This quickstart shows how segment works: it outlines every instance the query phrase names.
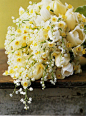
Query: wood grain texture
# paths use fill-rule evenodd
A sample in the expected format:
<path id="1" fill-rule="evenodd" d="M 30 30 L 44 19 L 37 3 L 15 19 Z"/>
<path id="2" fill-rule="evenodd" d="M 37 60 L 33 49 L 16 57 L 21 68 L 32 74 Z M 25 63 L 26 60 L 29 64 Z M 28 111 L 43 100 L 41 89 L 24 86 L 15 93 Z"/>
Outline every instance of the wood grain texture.
<path id="1" fill-rule="evenodd" d="M 6 61 L 7 63 L 7 57 L 4 52 L 5 52 L 3 48 L 1 51 L 0 49 L 0 89 L 0 115 L 71 115 L 86 115 L 86 67 L 81 67 L 83 68 L 83 72 L 82 73 L 77 75 L 71 76 L 63 80 L 58 80 L 55 86 L 52 86 L 48 81 L 45 85 L 49 87 L 44 90 L 45 91 L 41 90 L 41 86 L 39 82 L 39 81 L 32 83 L 33 88 L 34 86 L 34 91 L 32 92 L 28 92 L 28 97 L 32 97 L 33 99 L 32 104 L 30 104 L 30 109 L 27 111 L 23 109 L 24 106 L 20 101 L 21 98 L 25 96 L 19 95 L 14 95 L 12 98 L 8 95 L 11 93 L 12 93 L 14 86 L 13 81 L 10 76 L 4 77 L 6 76 L 2 76 L 2 74 L 7 68 L 8 67 Z M 9 89 L 10 88 L 12 89 Z"/>
<path id="2" fill-rule="evenodd" d="M 26 110 L 23 109 L 24 106 L 20 101 L 21 98 L 25 96 L 19 95 L 15 95 L 11 98 L 9 95 L 11 92 L 12 94 L 13 89 L 0 89 L 0 115 L 57 115 L 64 116 L 62 115 L 68 116 L 66 115 L 75 116 L 73 115 L 82 116 L 86 116 L 86 88 L 55 88 L 48 88 L 43 91 L 43 90 L 35 88 L 33 92 L 28 92 L 28 97 L 32 97 L 33 99 L 32 104 L 30 104 L 30 109 L 26 111 Z"/>
<path id="3" fill-rule="evenodd" d="M 58 80 L 57 83 L 57 85 L 65 85 L 70 84 L 68 85 L 73 84 L 75 83 L 75 85 L 79 85 L 79 84 L 83 85 L 83 82 L 85 86 L 86 80 L 86 66 L 83 66 L 85 67 L 81 67 L 83 68 L 83 72 L 79 74 L 75 75 L 73 75 L 62 80 Z M 4 49 L 0 49 L 0 84 L 5 85 L 3 84 L 4 82 L 6 86 L 6 84 L 12 84 L 13 83 L 13 79 L 9 76 L 4 76 L 2 75 L 5 70 L 7 70 L 8 65 L 7 64 L 7 56 L 5 54 L 5 50 Z M 37 80 L 35 84 L 40 82 L 38 81 Z"/>

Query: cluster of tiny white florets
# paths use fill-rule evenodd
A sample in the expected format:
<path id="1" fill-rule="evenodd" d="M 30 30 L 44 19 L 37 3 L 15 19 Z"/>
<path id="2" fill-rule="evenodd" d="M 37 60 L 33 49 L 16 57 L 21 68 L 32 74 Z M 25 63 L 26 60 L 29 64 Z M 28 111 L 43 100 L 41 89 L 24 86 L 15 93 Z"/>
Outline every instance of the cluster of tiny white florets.
<path id="1" fill-rule="evenodd" d="M 84 25 L 86 25 L 86 18 L 82 15 L 73 11 L 73 6 L 69 4 L 68 6 L 67 2 L 64 6 L 59 0 L 53 0 L 55 1 L 49 0 L 42 0 L 41 2 L 37 3 L 32 3 L 30 0 L 30 5 L 28 6 L 26 10 L 25 10 L 21 7 L 20 6 L 19 13 L 19 18 L 15 19 L 12 15 L 13 23 L 16 23 L 17 27 L 17 29 L 11 26 L 8 27 L 5 43 L 6 54 L 8 54 L 8 69 L 9 70 L 5 71 L 4 75 L 9 75 L 15 80 L 14 83 L 18 86 L 22 85 L 24 89 L 24 93 L 21 88 L 17 91 L 14 89 L 16 94 L 20 93 L 21 94 L 25 95 L 25 99 L 21 98 L 23 99 L 19 100 L 25 104 L 25 109 L 26 109 L 30 108 L 26 105 L 26 102 L 30 104 L 32 100 L 30 97 L 28 100 L 27 93 L 26 95 L 27 91 L 28 90 L 32 91 L 34 89 L 30 88 L 28 89 L 29 86 L 31 86 L 31 82 L 36 80 L 41 79 L 40 83 L 42 84 L 42 89 L 46 88 L 45 87 L 45 81 L 50 80 L 51 83 L 55 85 L 57 79 L 63 79 L 68 76 L 72 75 L 75 71 L 75 73 L 80 73 L 81 71 L 80 65 L 79 62 L 79 57 L 86 53 L 84 48 L 82 44 L 84 43 L 86 38 L 84 30 Z M 14 94 L 10 94 L 11 97 Z"/>

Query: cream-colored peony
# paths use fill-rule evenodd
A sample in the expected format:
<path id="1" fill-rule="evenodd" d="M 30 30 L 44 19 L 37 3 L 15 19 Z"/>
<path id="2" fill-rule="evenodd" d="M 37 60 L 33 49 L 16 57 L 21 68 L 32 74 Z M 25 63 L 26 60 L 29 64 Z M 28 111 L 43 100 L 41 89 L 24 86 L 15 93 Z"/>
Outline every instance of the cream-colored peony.
<path id="1" fill-rule="evenodd" d="M 68 65 L 62 67 L 61 73 L 64 77 L 68 76 L 73 75 L 73 65 L 70 63 L 66 64 Z"/>
<path id="2" fill-rule="evenodd" d="M 77 26 L 74 30 L 70 31 L 67 35 L 67 39 L 71 44 L 72 42 L 72 45 L 73 47 L 83 43 L 85 41 L 86 37 L 84 32 L 82 31 L 84 30 L 79 28 L 81 27 Z"/>
<path id="3" fill-rule="evenodd" d="M 50 17 L 50 13 L 44 6 L 40 11 L 41 17 L 44 21 L 48 20 L 51 16 Z"/>
<path id="4" fill-rule="evenodd" d="M 36 19 L 35 20 L 36 25 L 39 26 L 40 26 L 42 20 L 43 20 L 41 16 L 38 15 Z"/>
<path id="5" fill-rule="evenodd" d="M 60 53 L 59 55 L 56 55 L 55 58 L 55 65 L 58 67 L 63 67 L 63 66 L 68 64 L 70 60 L 70 55 L 68 53 L 68 57 L 62 57 Z"/>
<path id="6" fill-rule="evenodd" d="M 50 10 L 51 8 L 58 17 L 59 14 L 64 15 L 66 13 L 66 9 L 65 5 L 64 5 L 58 0 L 54 1 L 53 1 L 49 4 L 50 8 Z"/>
<path id="7" fill-rule="evenodd" d="M 73 11 L 71 10 L 73 9 L 69 9 L 66 13 L 65 16 L 67 17 L 66 20 L 67 25 L 70 30 L 73 30 L 75 28 L 76 22 L 76 17 Z"/>

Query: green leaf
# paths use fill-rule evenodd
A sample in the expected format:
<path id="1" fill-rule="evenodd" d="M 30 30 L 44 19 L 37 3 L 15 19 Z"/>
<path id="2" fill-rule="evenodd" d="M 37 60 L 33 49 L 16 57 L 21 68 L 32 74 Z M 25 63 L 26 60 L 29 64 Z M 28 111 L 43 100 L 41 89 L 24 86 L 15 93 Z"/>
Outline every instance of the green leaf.
<path id="1" fill-rule="evenodd" d="M 86 18 L 86 5 L 82 6 L 81 6 L 77 8 L 76 8 L 75 12 L 79 12 L 79 13 L 84 15 Z"/>

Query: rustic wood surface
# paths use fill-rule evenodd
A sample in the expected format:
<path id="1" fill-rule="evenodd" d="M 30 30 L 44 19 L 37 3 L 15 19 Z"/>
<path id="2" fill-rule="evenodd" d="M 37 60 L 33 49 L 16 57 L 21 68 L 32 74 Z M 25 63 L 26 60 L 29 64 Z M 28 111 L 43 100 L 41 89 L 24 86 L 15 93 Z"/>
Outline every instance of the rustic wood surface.
<path id="1" fill-rule="evenodd" d="M 24 105 L 20 102 L 20 99 L 24 96 L 17 94 L 19 95 L 14 95 L 12 98 L 8 95 L 14 90 L 9 88 L 14 88 L 14 86 L 12 78 L 10 76 L 4 77 L 6 76 L 2 76 L 2 74 L 7 68 L 8 67 L 6 61 L 7 63 L 7 57 L 4 52 L 5 52 L 3 48 L 1 51 L 0 49 L 0 115 L 53 115 L 70 115 L 68 116 L 75 115 L 79 116 L 82 115 L 86 115 L 86 67 L 81 67 L 83 68 L 83 72 L 82 73 L 77 75 L 71 76 L 63 80 L 58 80 L 56 86 L 51 86 L 50 82 L 45 84 L 49 87 L 42 91 L 41 88 L 39 81 L 32 83 L 33 88 L 34 86 L 34 91 L 32 92 L 28 92 L 28 97 L 32 97 L 33 99 L 32 104 L 30 104 L 30 109 L 27 111 L 23 109 Z"/>
<path id="2" fill-rule="evenodd" d="M 6 50 L 2 49 L 0 51 L 0 83 L 13 83 L 13 79 L 9 76 L 4 76 L 2 75 L 5 70 L 7 70 L 8 65 L 7 64 L 7 56 L 5 55 L 5 51 Z M 56 82 L 61 83 L 77 83 L 75 84 L 79 83 L 83 83 L 84 82 L 85 84 L 86 80 L 86 66 L 83 67 L 85 68 L 81 67 L 83 68 L 83 72 L 79 74 L 70 76 L 71 77 L 66 78 L 62 80 L 59 80 Z M 38 83 L 40 82 L 38 81 L 37 81 Z"/>
<path id="3" fill-rule="evenodd" d="M 30 109 L 27 111 L 23 109 L 24 105 L 20 102 L 20 100 L 23 96 L 18 94 L 18 95 L 13 94 L 15 95 L 12 98 L 10 97 L 9 96 L 10 93 L 12 93 L 13 89 L 0 89 L 0 115 L 61 115 L 59 116 L 66 115 L 64 116 L 70 115 L 68 116 L 74 115 L 81 116 L 86 116 L 86 88 L 48 88 L 44 90 L 44 91 L 38 88 L 39 89 L 35 88 L 33 92 L 28 92 L 28 97 L 32 97 L 33 99 L 32 104 L 30 104 Z"/>

